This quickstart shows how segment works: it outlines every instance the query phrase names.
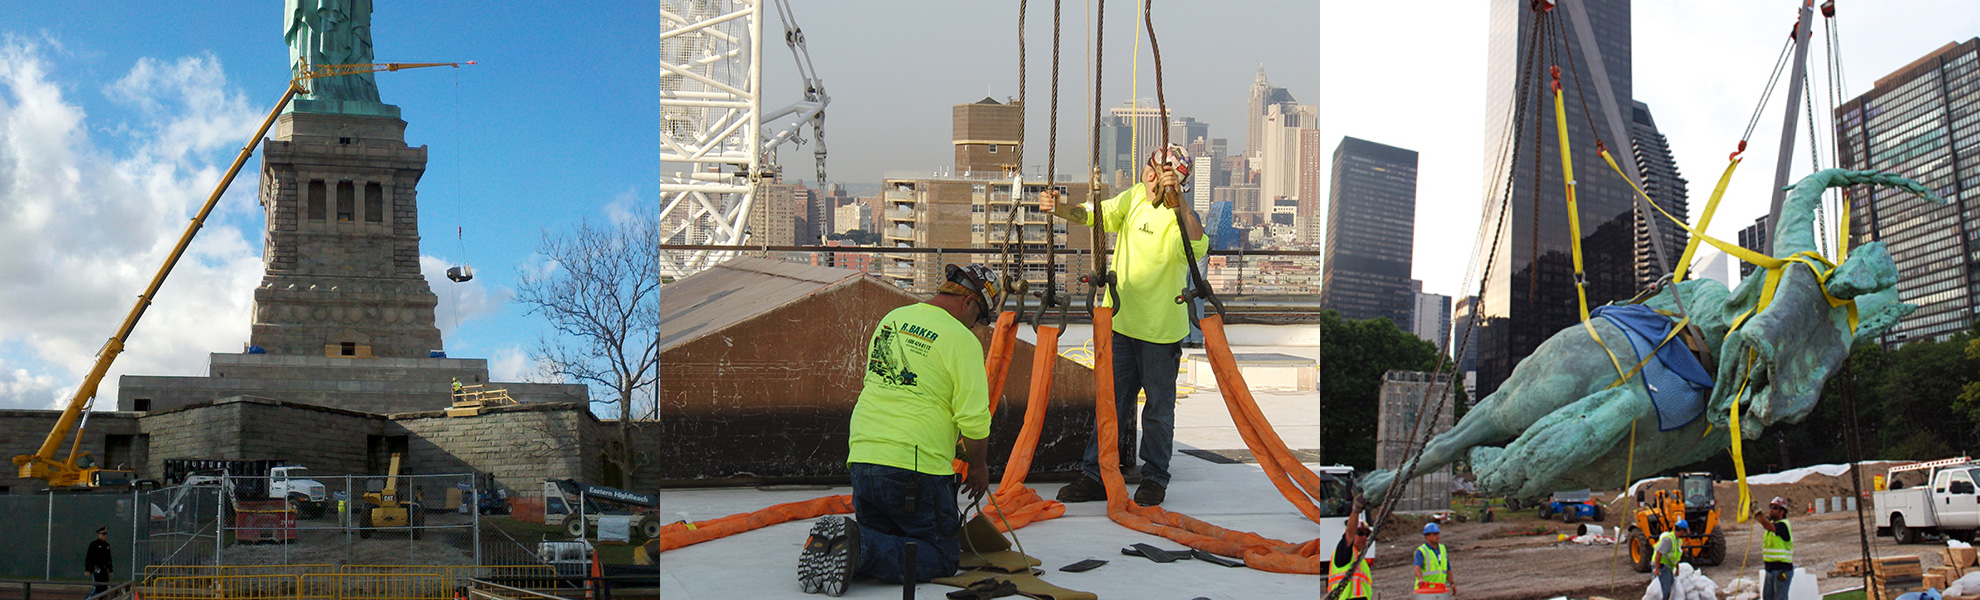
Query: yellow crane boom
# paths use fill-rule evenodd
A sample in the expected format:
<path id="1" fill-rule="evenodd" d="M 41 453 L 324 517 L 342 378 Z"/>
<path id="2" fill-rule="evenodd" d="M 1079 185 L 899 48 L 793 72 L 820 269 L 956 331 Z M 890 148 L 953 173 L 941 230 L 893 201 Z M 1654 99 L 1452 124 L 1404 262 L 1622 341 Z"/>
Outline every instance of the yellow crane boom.
<path id="1" fill-rule="evenodd" d="M 53 488 L 95 486 L 95 474 L 104 468 L 79 466 L 78 461 L 89 454 L 78 450 L 82 432 L 77 430 L 67 458 L 57 459 L 56 452 L 83 415 L 93 404 L 99 385 L 158 291 L 224 193 L 282 111 L 298 93 L 307 93 L 304 83 L 315 78 L 448 65 L 457 68 L 463 63 L 370 63 L 337 65 L 311 65 L 291 80 L 283 95 L 242 149 L 188 226 L 175 246 L 113 335 L 96 355 L 93 365 L 36 453 L 14 456 L 12 461 L 18 468 L 18 477 L 43 479 Z"/>

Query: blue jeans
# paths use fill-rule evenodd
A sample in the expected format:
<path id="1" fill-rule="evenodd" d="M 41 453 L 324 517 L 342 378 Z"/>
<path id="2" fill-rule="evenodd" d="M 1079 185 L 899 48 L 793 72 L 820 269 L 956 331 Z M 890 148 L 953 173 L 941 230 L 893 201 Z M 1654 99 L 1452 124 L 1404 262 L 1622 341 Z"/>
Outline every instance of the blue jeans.
<path id="1" fill-rule="evenodd" d="M 1786 600 L 1793 575 L 1793 570 L 1767 570 L 1764 577 L 1762 600 Z"/>
<path id="2" fill-rule="evenodd" d="M 1660 569 L 1655 578 L 1661 589 L 1664 600 L 1671 600 L 1675 597 L 1672 594 L 1675 583 L 1675 575 L 1676 569 L 1664 568 L 1666 569 Z"/>
<path id="3" fill-rule="evenodd" d="M 864 463 L 850 463 L 855 518 L 860 529 L 858 564 L 854 573 L 868 575 L 889 583 L 903 582 L 902 559 L 905 554 L 904 544 L 910 540 L 918 543 L 915 579 L 921 583 L 956 573 L 960 552 L 960 542 L 957 535 L 960 528 L 954 476 L 931 475 L 894 467 Z M 921 488 L 912 510 L 902 510 L 909 481 L 919 480 Z"/>
<path id="4" fill-rule="evenodd" d="M 1112 339 L 1115 403 L 1119 439 L 1114 442 L 1118 445 L 1132 438 L 1139 428 L 1139 456 L 1143 481 L 1152 481 L 1166 489 L 1170 481 L 1169 469 L 1173 446 L 1176 381 L 1181 353 L 1180 343 L 1157 344 L 1114 333 Z M 1096 435 L 1096 442 L 1088 445 L 1085 451 L 1082 472 L 1098 481 L 1100 476 Z M 1148 399 L 1139 414 L 1140 425 L 1137 429 L 1137 397 L 1143 390 Z M 1134 467 L 1134 458 L 1123 456 L 1123 468 Z"/>

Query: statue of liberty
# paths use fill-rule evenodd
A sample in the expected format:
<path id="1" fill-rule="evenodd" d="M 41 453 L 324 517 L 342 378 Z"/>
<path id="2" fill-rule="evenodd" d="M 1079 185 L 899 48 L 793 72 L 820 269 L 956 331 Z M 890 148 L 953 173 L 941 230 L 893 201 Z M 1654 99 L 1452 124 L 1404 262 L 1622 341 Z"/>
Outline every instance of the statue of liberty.
<path id="1" fill-rule="evenodd" d="M 372 0 L 285 0 L 285 41 L 289 47 L 292 72 L 300 74 L 310 65 L 358 64 L 374 62 L 370 28 L 372 8 Z M 373 75 L 367 73 L 321 78 L 309 81 L 310 94 L 298 95 L 296 109 L 311 112 L 377 113 L 365 105 L 382 106 Z"/>

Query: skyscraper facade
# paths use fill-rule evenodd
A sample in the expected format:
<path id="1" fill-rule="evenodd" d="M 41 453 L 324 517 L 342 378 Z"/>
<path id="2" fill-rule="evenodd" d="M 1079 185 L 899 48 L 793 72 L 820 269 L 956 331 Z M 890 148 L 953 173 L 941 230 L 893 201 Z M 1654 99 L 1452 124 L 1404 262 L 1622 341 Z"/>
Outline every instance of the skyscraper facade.
<path id="1" fill-rule="evenodd" d="M 1919 340 L 1941 340 L 1972 325 L 1980 313 L 1980 205 L 1980 113 L 1980 38 L 1949 44 L 1876 81 L 1872 90 L 1838 107 L 1835 120 L 1841 148 L 1839 167 L 1896 173 L 1916 180 L 1950 202 L 1945 206 L 1933 205 L 1901 190 L 1860 186 L 1845 190 L 1850 201 L 1853 244 L 1884 240 L 1901 274 L 1896 286 L 1901 300 L 1920 307 L 1881 338 L 1887 345 Z"/>
<path id="2" fill-rule="evenodd" d="M 1412 324 L 1411 283 L 1417 164 L 1417 152 L 1347 136 L 1334 151 L 1321 287 L 1321 305 L 1351 319 L 1387 318 L 1406 331 Z"/>
<path id="3" fill-rule="evenodd" d="M 1672 217 L 1689 222 L 1687 180 L 1681 176 L 1666 138 L 1657 128 L 1648 106 L 1641 101 L 1632 101 L 1631 151 L 1641 177 L 1641 184 L 1647 196 Z M 1637 288 L 1645 288 L 1657 281 L 1676 264 L 1689 235 L 1666 217 L 1637 203 L 1634 207 L 1634 268 Z M 1663 255 L 1659 257 L 1652 235 L 1660 236 Z"/>
<path id="4" fill-rule="evenodd" d="M 1451 351 L 1449 343 L 1451 327 L 1452 307 L 1452 297 L 1444 295 L 1422 292 L 1422 281 L 1412 280 L 1411 285 L 1412 309 L 1412 319 L 1408 330 L 1418 337 L 1436 345 L 1440 351 L 1447 353 Z"/>
<path id="5" fill-rule="evenodd" d="M 1492 255 L 1474 318 L 1477 324 L 1478 393 L 1489 394 L 1509 375 L 1513 367 L 1552 334 L 1579 321 L 1569 223 L 1547 64 L 1543 62 L 1522 78 L 1532 28 L 1546 25 L 1533 2 L 1525 0 L 1493 0 L 1490 9 L 1487 56 L 1486 147 L 1484 157 L 1487 191 L 1479 259 Z M 1593 61 L 1591 49 L 1576 46 L 1571 53 L 1538 49 L 1540 57 L 1561 59 L 1562 85 L 1567 92 L 1566 119 L 1574 164 L 1581 166 L 1576 187 L 1581 247 L 1590 306 L 1631 297 L 1636 291 L 1634 193 L 1627 182 L 1608 170 L 1596 151 L 1597 136 L 1619 149 L 1629 142 L 1628 115 L 1605 111 L 1601 87 L 1618 103 L 1632 99 L 1630 0 L 1585 0 L 1590 38 L 1599 41 L 1600 61 Z M 1560 13 L 1565 39 L 1541 38 L 1552 45 L 1577 41 L 1579 19 Z M 1526 108 L 1516 121 L 1508 121 L 1523 96 Z M 1502 137 L 1516 134 L 1517 146 L 1502 147 Z M 1633 162 L 1622 162 L 1623 169 L 1634 170 Z"/>
<path id="6" fill-rule="evenodd" d="M 1268 108 L 1272 105 L 1295 102 L 1287 90 L 1271 86 L 1267 78 L 1262 64 L 1249 91 L 1246 116 L 1247 126 L 1246 148 L 1243 156 L 1254 161 L 1259 158 L 1263 142 L 1263 128 Z"/>
<path id="7" fill-rule="evenodd" d="M 1767 251 L 1770 238 L 1767 215 L 1761 215 L 1753 224 L 1741 229 L 1737 234 L 1737 244 L 1741 247 L 1763 253 Z M 1758 266 L 1750 262 L 1740 261 L 1740 278 L 1750 275 Z"/>
<path id="8" fill-rule="evenodd" d="M 955 154 L 954 166 L 959 173 L 1009 174 L 1017 171 L 1017 145 L 1022 143 L 1023 128 L 1021 107 L 1014 103 L 1000 103 L 988 97 L 974 103 L 954 105 L 952 109 L 952 142 Z"/>

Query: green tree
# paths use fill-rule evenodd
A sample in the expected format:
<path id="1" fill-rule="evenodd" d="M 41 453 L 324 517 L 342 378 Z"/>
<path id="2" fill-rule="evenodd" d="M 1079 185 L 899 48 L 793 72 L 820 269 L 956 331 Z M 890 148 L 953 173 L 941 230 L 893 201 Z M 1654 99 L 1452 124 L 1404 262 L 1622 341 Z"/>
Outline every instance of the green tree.
<path id="1" fill-rule="evenodd" d="M 1438 350 L 1434 345 L 1400 329 L 1388 319 L 1344 320 L 1335 311 L 1321 311 L 1321 345 L 1322 461 L 1347 465 L 1362 469 L 1373 469 L 1375 465 L 1375 439 L 1379 419 L 1380 389 L 1383 374 L 1390 370 L 1430 371 L 1438 364 Z"/>

